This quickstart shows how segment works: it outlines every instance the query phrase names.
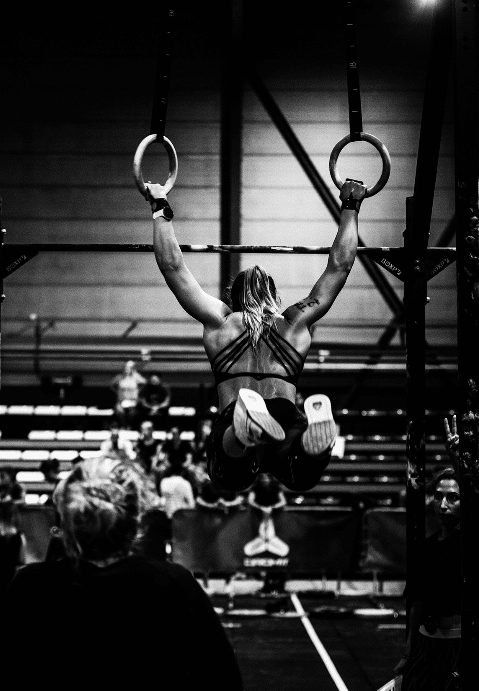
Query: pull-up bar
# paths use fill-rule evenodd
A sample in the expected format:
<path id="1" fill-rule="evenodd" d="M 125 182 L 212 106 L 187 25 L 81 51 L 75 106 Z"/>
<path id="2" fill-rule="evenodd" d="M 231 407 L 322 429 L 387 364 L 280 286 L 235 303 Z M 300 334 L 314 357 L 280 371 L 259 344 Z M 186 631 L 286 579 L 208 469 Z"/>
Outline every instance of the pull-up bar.
<path id="1" fill-rule="evenodd" d="M 22 251 L 27 250 L 34 252 L 146 252 L 153 252 L 153 244 L 120 243 L 31 243 L 29 244 L 11 244 L 5 245 L 6 249 Z M 236 253 L 307 254 L 329 254 L 331 248 L 327 246 L 291 246 L 277 245 L 273 246 L 263 245 L 245 245 L 181 244 L 180 248 L 182 252 L 195 253 Z M 404 252 L 404 247 L 357 247 L 357 254 L 376 254 Z M 456 247 L 431 247 L 426 250 L 429 255 L 455 256 Z"/>

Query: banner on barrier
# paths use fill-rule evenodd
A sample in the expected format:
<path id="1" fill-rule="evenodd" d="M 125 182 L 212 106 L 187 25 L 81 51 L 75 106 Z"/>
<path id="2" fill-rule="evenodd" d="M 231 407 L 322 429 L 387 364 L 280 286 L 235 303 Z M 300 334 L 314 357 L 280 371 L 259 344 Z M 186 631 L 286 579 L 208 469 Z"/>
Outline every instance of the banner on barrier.
<path id="1" fill-rule="evenodd" d="M 228 513 L 212 509 L 179 510 L 173 517 L 173 560 L 194 572 L 234 572 L 247 569 L 284 569 L 296 573 L 326 573 L 335 574 L 352 572 L 357 562 L 357 551 L 360 528 L 360 517 L 350 508 L 286 508 L 269 515 L 261 515 L 259 511 L 244 508 Z"/>

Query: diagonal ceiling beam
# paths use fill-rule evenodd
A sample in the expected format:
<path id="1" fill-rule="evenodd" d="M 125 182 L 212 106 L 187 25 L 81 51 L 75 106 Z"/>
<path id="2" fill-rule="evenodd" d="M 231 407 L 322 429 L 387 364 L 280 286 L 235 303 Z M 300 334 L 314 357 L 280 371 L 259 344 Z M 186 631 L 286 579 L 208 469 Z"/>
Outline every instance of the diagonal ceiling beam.
<path id="1" fill-rule="evenodd" d="M 340 206 L 299 140 L 276 102 L 251 63 L 246 62 L 245 69 L 247 78 L 258 98 L 304 171 L 334 220 L 338 225 L 340 220 Z M 397 318 L 405 315 L 404 305 L 380 268 L 369 258 L 365 256 L 358 255 L 359 260 L 390 309 Z M 365 243 L 359 238 L 358 245 L 364 247 Z"/>

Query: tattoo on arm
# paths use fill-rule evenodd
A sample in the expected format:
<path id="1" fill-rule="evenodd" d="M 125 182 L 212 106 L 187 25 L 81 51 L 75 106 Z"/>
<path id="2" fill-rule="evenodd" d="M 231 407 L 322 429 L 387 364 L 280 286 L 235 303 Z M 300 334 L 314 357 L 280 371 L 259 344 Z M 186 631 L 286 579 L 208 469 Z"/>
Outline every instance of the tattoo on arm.
<path id="1" fill-rule="evenodd" d="M 319 300 L 314 298 L 309 298 L 311 299 L 301 301 L 294 304 L 293 306 L 300 310 L 301 310 L 303 313 L 305 309 L 309 307 L 313 307 L 320 304 Z"/>

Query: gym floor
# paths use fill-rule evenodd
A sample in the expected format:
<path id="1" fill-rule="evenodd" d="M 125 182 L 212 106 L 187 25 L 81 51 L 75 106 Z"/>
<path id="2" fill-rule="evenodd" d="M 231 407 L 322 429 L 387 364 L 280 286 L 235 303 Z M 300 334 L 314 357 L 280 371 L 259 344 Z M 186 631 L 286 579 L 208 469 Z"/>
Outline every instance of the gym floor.
<path id="1" fill-rule="evenodd" d="M 376 691 L 393 678 L 393 669 L 399 660 L 404 649 L 406 630 L 406 621 L 403 598 L 398 597 L 338 596 L 326 597 L 318 593 L 289 593 L 282 597 L 239 596 L 232 602 L 227 595 L 213 595 L 212 599 L 235 649 L 243 677 L 245 691 Z"/>

